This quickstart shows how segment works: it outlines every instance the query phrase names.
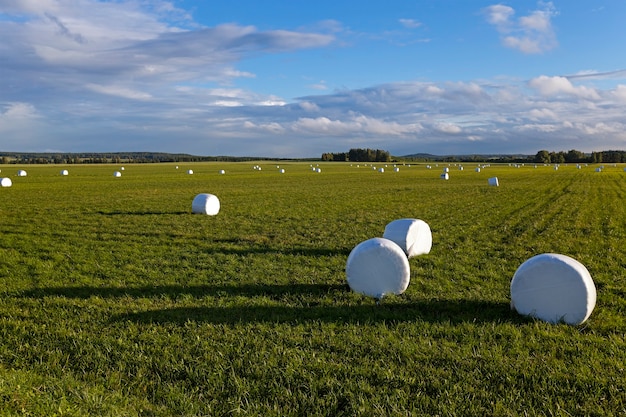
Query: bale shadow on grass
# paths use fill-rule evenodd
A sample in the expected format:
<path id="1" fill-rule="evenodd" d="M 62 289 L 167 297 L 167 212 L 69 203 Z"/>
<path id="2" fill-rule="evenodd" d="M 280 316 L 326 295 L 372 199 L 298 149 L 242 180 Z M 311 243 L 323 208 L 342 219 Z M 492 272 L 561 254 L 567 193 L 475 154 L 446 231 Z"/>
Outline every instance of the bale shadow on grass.
<path id="1" fill-rule="evenodd" d="M 344 294 L 350 291 L 347 284 L 294 284 L 194 285 L 190 286 L 174 285 L 132 287 L 104 287 L 92 286 L 70 287 L 47 287 L 21 292 L 18 296 L 28 298 L 58 297 L 84 299 L 92 297 L 109 298 L 141 298 L 194 296 L 200 299 L 207 296 L 218 297 L 244 297 L 248 298 L 263 297 L 279 302 L 286 297 L 306 298 L 306 305 L 298 306 L 278 305 L 213 307 L 204 305 L 198 306 L 161 309 L 120 314 L 111 317 L 111 322 L 129 321 L 150 324 L 184 324 L 190 321 L 194 322 L 218 324 L 280 323 L 297 324 L 315 321 L 358 324 L 380 322 L 395 323 L 417 321 L 458 323 L 475 322 L 479 323 L 494 322 L 525 323 L 529 320 L 512 311 L 508 302 L 501 302 L 478 300 L 447 299 L 411 300 L 402 303 L 397 301 L 354 305 L 333 305 L 323 304 L 317 301 L 334 294 Z"/>
<path id="2" fill-rule="evenodd" d="M 234 296 L 257 297 L 261 296 L 272 297 L 280 297 L 285 295 L 308 296 L 320 296 L 337 291 L 349 291 L 347 284 L 305 284 L 291 283 L 293 284 L 273 284 L 209 285 L 170 285 L 127 287 L 111 287 L 89 286 L 65 287 L 43 287 L 21 292 L 18 297 L 29 298 L 60 297 L 86 299 L 93 297 L 106 298 L 120 298 L 124 297 L 139 298 L 167 297 L 174 298 L 186 295 L 201 298 L 208 296 Z"/>
<path id="3" fill-rule="evenodd" d="M 136 215 L 140 216 L 149 215 L 192 215 L 191 211 L 162 211 L 148 210 L 126 211 L 119 210 L 111 211 L 105 211 L 99 210 L 101 211 L 97 211 L 98 214 L 107 216 L 130 215 Z"/>
<path id="4" fill-rule="evenodd" d="M 116 315 L 111 318 L 112 322 L 130 321 L 145 324 L 169 324 L 182 325 L 188 322 L 234 325 L 239 324 L 269 323 L 284 324 L 300 324 L 308 322 L 326 322 L 352 324 L 388 323 L 392 324 L 396 323 L 420 321 L 436 323 L 478 323 L 495 322 L 522 323 L 528 320 L 511 311 L 508 303 L 461 300 L 429 300 L 413 302 L 405 304 L 353 305 L 332 306 L 326 305 L 298 306 L 299 307 L 285 306 L 198 307 L 185 307 L 137 312 Z"/>

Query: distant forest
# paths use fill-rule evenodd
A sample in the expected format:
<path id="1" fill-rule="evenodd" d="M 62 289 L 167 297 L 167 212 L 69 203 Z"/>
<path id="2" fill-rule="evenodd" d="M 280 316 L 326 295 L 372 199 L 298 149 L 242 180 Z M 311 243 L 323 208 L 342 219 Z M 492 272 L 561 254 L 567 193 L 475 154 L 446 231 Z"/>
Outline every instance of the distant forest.
<path id="1" fill-rule="evenodd" d="M 0 164 L 77 164 L 134 163 L 187 162 L 224 161 L 230 162 L 244 161 L 272 160 L 277 160 L 277 158 L 251 157 L 211 156 L 198 156 L 187 154 L 179 154 L 151 152 L 130 152 L 108 153 L 32 153 L 10 152 L 0 152 Z"/>
<path id="2" fill-rule="evenodd" d="M 320 156 L 322 161 L 365 162 L 453 162 L 532 163 L 626 163 L 626 151 L 613 150 L 596 152 L 588 154 L 575 150 L 555 152 L 541 150 L 534 155 L 451 155 L 441 156 L 429 154 L 416 154 L 401 156 L 392 156 L 387 150 L 354 148 L 347 152 L 333 153 L 324 153 Z M 124 163 L 199 162 L 219 161 L 230 162 L 240 162 L 264 160 L 303 161 L 320 161 L 316 158 L 279 158 L 257 157 L 209 156 L 152 152 L 85 153 L 38 153 L 16 152 L 0 152 L 0 164 L 85 164 Z"/>
<path id="3" fill-rule="evenodd" d="M 322 161 L 372 162 L 397 162 L 401 161 L 426 162 L 497 162 L 505 163 L 509 162 L 524 163 L 620 163 L 626 162 L 626 151 L 618 151 L 614 150 L 595 152 L 588 154 L 576 150 L 553 152 L 541 150 L 534 155 L 453 155 L 441 156 L 429 154 L 416 154 L 397 157 L 390 156 L 389 151 L 368 149 L 352 149 L 348 152 L 322 154 Z"/>

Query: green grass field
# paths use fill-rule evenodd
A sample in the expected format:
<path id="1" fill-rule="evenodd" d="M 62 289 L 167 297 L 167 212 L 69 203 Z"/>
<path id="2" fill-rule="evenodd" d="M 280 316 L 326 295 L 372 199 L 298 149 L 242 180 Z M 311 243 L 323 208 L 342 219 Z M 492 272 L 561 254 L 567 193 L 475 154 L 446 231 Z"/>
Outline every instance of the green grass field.
<path id="1" fill-rule="evenodd" d="M 449 182 L 438 178 L 444 164 L 403 166 L 395 173 L 390 163 L 383 174 L 358 164 L 320 163 L 321 173 L 313 173 L 309 163 L 277 163 L 287 172 L 280 175 L 275 163 L 262 162 L 260 172 L 250 163 L 126 165 L 121 178 L 112 177 L 118 166 L 0 166 L 2 177 L 10 176 L 14 185 L 0 191 L 0 415 L 58 416 L 416 416 L 420 415 L 577 416 L 626 414 L 626 173 L 623 166 L 606 166 L 604 172 L 594 172 L 595 167 L 492 166 L 475 173 L 475 165 L 451 166 Z M 585 264 L 594 280 L 599 298 L 590 319 L 580 326 L 552 325 L 520 316 L 510 310 L 509 283 L 515 271 L 528 257 L 547 252 L 563 253 Z M 382 235 L 387 222 L 406 217 L 423 219 L 432 227 L 433 247 L 429 254 L 410 259 L 412 281 L 404 295 L 386 297 L 381 304 L 350 291 L 345 280 L 346 257 L 359 242 Z M 191 215 L 191 202 L 197 193 L 213 193 L 221 200 L 218 216 Z M 501 187 L 488 187 L 486 178 L 498 176 Z M 19 168 L 27 169 L 27 177 L 16 177 Z M 66 167 L 70 176 L 58 175 Z"/>

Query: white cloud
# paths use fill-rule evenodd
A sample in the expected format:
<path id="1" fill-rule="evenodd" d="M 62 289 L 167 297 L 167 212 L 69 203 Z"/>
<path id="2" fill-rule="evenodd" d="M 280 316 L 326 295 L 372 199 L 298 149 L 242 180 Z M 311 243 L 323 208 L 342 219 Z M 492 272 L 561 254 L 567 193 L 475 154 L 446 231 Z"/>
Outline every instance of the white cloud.
<path id="1" fill-rule="evenodd" d="M 614 91 L 612 91 L 613 96 L 619 100 L 617 101 L 623 102 L 621 103 L 626 103 L 626 85 L 620 84 L 619 84 Z"/>
<path id="2" fill-rule="evenodd" d="M 549 76 L 542 75 L 529 81 L 529 86 L 539 91 L 543 96 L 552 96 L 562 94 L 572 95 L 583 99 L 596 100 L 601 98 L 594 88 L 583 86 L 574 86 L 567 78 L 558 76 L 549 77 Z"/>
<path id="3" fill-rule="evenodd" d="M 434 124 L 434 129 L 439 132 L 449 134 L 458 134 L 462 132 L 462 130 L 458 125 L 450 123 L 444 122 L 439 122 Z"/>
<path id="4" fill-rule="evenodd" d="M 414 29 L 422 26 L 422 23 L 413 19 L 407 19 L 403 18 L 398 21 L 405 27 L 410 29 Z"/>
<path id="5" fill-rule="evenodd" d="M 513 8 L 500 4 L 488 6 L 483 11 L 486 17 L 487 22 L 495 26 L 497 31 L 500 33 L 503 45 L 509 48 L 516 49 L 527 54 L 536 54 L 545 52 L 555 48 L 558 44 L 552 25 L 552 18 L 558 14 L 552 2 L 545 3 L 540 3 L 541 9 L 533 11 L 528 15 L 522 16 L 516 20 L 514 19 L 515 11 Z"/>

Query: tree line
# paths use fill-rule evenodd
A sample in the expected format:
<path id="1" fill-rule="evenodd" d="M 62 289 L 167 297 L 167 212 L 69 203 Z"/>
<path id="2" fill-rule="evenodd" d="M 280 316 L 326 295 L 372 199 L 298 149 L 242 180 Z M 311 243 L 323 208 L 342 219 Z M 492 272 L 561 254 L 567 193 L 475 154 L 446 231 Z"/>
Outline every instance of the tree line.
<path id="1" fill-rule="evenodd" d="M 173 162 L 181 163 L 186 162 L 205 162 L 209 161 L 232 162 L 237 162 L 259 160 L 276 160 L 276 158 L 248 157 L 216 156 L 198 156 L 186 154 L 157 153 L 151 152 L 130 152 L 108 153 L 31 153 L 7 152 L 5 153 L 0 153 L 0 164 L 104 164 L 111 163 L 115 164 L 126 163 L 150 163 Z"/>
<path id="2" fill-rule="evenodd" d="M 366 162 L 391 162 L 391 156 L 388 151 L 377 149 L 376 150 L 367 148 L 366 149 L 354 148 L 347 152 L 337 153 L 322 153 L 322 161 L 333 161 Z"/>
<path id="3" fill-rule="evenodd" d="M 622 163 L 626 162 L 626 151 L 608 150 L 610 151 L 593 152 L 590 154 L 586 154 L 580 151 L 575 150 L 571 150 L 567 152 L 550 152 L 546 150 L 540 150 L 535 156 L 532 162 L 539 163 Z"/>

